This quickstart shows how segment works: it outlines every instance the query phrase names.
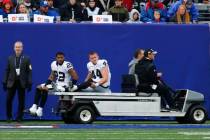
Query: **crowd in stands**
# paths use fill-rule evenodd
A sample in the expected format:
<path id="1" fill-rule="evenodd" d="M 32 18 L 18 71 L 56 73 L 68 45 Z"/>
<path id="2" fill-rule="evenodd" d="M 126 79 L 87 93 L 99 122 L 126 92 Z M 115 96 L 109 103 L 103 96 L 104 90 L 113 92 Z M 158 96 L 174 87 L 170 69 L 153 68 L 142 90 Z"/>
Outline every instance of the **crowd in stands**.
<path id="1" fill-rule="evenodd" d="M 20 13 L 24 14 L 28 14 L 31 20 L 33 20 L 33 14 L 52 16 L 57 20 L 75 22 L 88 21 L 92 21 L 92 15 L 112 15 L 113 21 L 117 22 L 140 23 L 159 23 L 174 22 L 180 24 L 185 23 L 183 24 L 196 23 L 198 20 L 199 12 L 195 6 L 193 0 L 176 0 L 178 1 L 170 0 L 154 0 L 140 1 L 145 3 L 138 9 L 133 9 L 133 5 L 134 1 L 132 0 L 0 0 L 0 16 L 1 14 L 5 20 L 9 14 L 16 14 Z"/>

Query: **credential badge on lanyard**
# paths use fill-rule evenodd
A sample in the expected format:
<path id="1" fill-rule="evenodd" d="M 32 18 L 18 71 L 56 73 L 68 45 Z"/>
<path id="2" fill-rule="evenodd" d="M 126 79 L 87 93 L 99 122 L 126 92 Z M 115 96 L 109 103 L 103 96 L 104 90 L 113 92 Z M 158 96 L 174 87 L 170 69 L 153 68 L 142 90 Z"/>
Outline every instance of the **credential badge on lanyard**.
<path id="1" fill-rule="evenodd" d="M 22 55 L 20 58 L 19 67 L 17 68 L 16 69 L 17 63 L 15 59 L 15 62 L 16 74 L 18 77 L 20 74 L 20 68 L 21 62 L 23 57 L 24 58 Z"/>

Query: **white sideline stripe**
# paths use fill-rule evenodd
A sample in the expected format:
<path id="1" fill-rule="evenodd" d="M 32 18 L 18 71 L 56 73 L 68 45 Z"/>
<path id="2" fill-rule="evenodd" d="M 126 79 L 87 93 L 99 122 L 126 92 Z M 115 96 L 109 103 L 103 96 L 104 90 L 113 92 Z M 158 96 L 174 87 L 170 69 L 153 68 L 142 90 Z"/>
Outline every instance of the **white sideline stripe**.
<path id="1" fill-rule="evenodd" d="M 201 139 L 206 139 L 210 140 L 210 137 L 204 137 Z"/>
<path id="2" fill-rule="evenodd" d="M 55 126 L 20 126 L 16 125 L 18 126 L 0 126 L 0 129 L 5 129 L 9 128 L 7 129 L 18 128 L 37 128 L 35 129 L 44 128 L 55 128 Z"/>
<path id="3" fill-rule="evenodd" d="M 52 126 L 19 126 L 16 128 L 55 128 Z"/>
<path id="4" fill-rule="evenodd" d="M 206 132 L 178 132 L 178 134 L 186 135 L 191 136 L 197 135 L 210 136 L 210 131 Z"/>

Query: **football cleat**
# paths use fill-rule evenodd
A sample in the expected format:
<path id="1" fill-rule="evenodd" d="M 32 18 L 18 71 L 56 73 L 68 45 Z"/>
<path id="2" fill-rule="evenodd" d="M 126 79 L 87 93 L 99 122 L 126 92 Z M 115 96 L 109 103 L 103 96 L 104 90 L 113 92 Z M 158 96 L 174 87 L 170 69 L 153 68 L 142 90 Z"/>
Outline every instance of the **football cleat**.
<path id="1" fill-rule="evenodd" d="M 72 92 L 76 91 L 78 88 L 78 86 L 77 85 L 73 85 L 73 87 L 69 90 Z"/>
<path id="2" fill-rule="evenodd" d="M 37 105 L 35 104 L 33 104 L 31 108 L 29 110 L 30 114 L 35 115 L 37 110 Z"/>
<path id="3" fill-rule="evenodd" d="M 36 114 L 38 117 L 42 117 L 43 115 L 43 108 L 39 107 L 38 108 L 36 112 Z"/>

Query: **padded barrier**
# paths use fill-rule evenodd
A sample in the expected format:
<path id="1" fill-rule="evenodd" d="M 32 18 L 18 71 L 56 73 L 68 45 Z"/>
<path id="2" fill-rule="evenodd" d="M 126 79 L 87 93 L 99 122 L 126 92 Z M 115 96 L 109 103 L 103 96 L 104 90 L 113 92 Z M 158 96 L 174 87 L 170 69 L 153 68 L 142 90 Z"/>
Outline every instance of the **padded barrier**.
<path id="1" fill-rule="evenodd" d="M 112 73 L 111 88 L 113 92 L 120 92 L 121 79 L 121 75 L 128 73 L 128 64 L 131 59 L 134 52 L 137 48 L 152 48 L 158 51 L 156 59 L 156 64 L 159 71 L 163 72 L 163 78 L 174 89 L 186 88 L 200 92 L 204 94 L 206 100 L 205 105 L 210 113 L 210 47 L 209 42 L 210 38 L 209 27 L 208 25 L 172 25 L 150 24 L 143 24 L 139 25 L 133 24 L 59 24 L 35 24 L 31 23 L 27 24 L 20 24 L 2 23 L 0 26 L 0 77 L 2 80 L 8 55 L 13 54 L 13 45 L 16 40 L 21 40 L 24 44 L 24 52 L 31 57 L 33 72 L 33 88 L 32 92 L 26 94 L 26 108 L 29 108 L 33 102 L 35 86 L 45 81 L 50 73 L 50 64 L 54 59 L 56 51 L 63 51 L 66 55 L 66 60 L 70 60 L 73 64 L 78 73 L 80 78 L 79 83 L 84 80 L 87 73 L 86 63 L 88 62 L 88 52 L 94 50 L 98 52 L 102 58 L 107 59 Z M 44 119 L 61 119 L 51 113 L 52 109 L 51 108 L 57 104 L 58 97 L 50 96 L 48 99 L 46 107 L 44 110 Z M 5 119 L 5 108 L 6 94 L 0 87 L 0 120 Z M 14 103 L 14 113 L 16 112 L 17 106 L 16 100 Z M 27 114 L 24 118 L 30 118 Z"/>

